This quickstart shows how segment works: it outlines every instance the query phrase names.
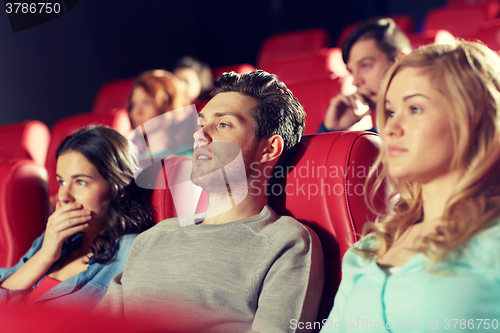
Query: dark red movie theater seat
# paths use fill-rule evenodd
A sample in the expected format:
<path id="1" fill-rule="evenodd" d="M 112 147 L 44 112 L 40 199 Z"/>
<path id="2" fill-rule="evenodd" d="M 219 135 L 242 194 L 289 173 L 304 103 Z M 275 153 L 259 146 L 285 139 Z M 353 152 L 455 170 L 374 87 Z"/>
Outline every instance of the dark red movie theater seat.
<path id="1" fill-rule="evenodd" d="M 257 68 L 266 70 L 268 64 L 276 60 L 290 57 L 307 55 L 315 53 L 326 47 L 330 46 L 329 34 L 324 28 L 314 28 L 312 29 L 308 29 L 274 35 L 267 38 L 261 45 L 256 63 L 257 64 Z"/>
<path id="2" fill-rule="evenodd" d="M 156 165 L 152 165 L 149 170 L 145 170 L 137 180 L 138 185 L 147 188 L 154 189 L 152 195 L 152 204 L 154 221 L 157 223 L 165 219 L 175 217 L 192 215 L 206 211 L 208 203 L 208 197 L 205 191 L 198 187 L 187 183 L 182 192 L 175 192 L 175 202 L 170 185 L 184 182 L 190 178 L 192 167 L 192 161 L 190 156 L 169 155 L 162 162 L 158 161 Z"/>
<path id="3" fill-rule="evenodd" d="M 269 72 L 277 75 L 279 79 L 283 81 L 301 103 L 306 113 L 306 125 L 305 134 L 315 134 L 323 121 L 331 98 L 337 95 L 341 91 L 344 80 L 349 74 L 342 60 L 341 54 L 341 50 L 337 48 L 325 48 L 320 51 L 313 54 L 282 59 L 269 63 L 267 69 Z"/>
<path id="4" fill-rule="evenodd" d="M 101 114 L 109 113 L 112 110 L 116 108 L 120 109 L 127 108 L 130 95 L 134 78 L 127 78 L 106 83 L 102 85 L 95 97 L 92 109 L 92 113 Z"/>
<path id="5" fill-rule="evenodd" d="M 369 132 L 357 132 L 351 131 L 309 135 L 304 137 L 299 145 L 284 156 L 280 164 L 275 169 L 274 178 L 269 190 L 271 207 L 281 215 L 290 215 L 313 229 L 318 235 L 322 243 L 325 261 L 326 280 L 324 294 L 324 303 L 320 312 L 320 319 L 326 317 L 331 309 L 341 276 L 341 259 L 349 247 L 358 240 L 366 221 L 374 221 L 375 216 L 366 206 L 364 193 L 371 190 L 364 186 L 369 171 L 378 154 L 381 141 L 379 135 Z M 377 209 L 385 210 L 386 185 L 384 185 L 377 194 Z"/>
<path id="6" fill-rule="evenodd" d="M 500 14 L 500 1 L 496 0 L 447 0 L 447 8 L 452 7 L 465 7 L 463 6 L 472 7 L 477 7 L 485 11 L 486 13 L 487 20 L 491 20 L 497 18 Z"/>
<path id="7" fill-rule="evenodd" d="M 50 133 L 48 127 L 42 122 L 35 120 L 26 120 L 19 123 L 5 124 L 0 126 L 0 160 L 6 160 L 14 158 L 23 159 L 30 159 L 40 166 L 44 166 L 50 139 Z"/>
<path id="8" fill-rule="evenodd" d="M 479 40 L 485 44 L 490 48 L 495 51 L 500 51 L 500 19 L 496 19 L 485 23 L 473 37 L 472 39 L 476 39 Z"/>
<path id="9" fill-rule="evenodd" d="M 229 72 L 233 71 L 237 73 L 245 73 L 250 72 L 256 69 L 253 65 L 248 64 L 244 63 L 245 64 L 238 64 L 227 66 L 217 67 L 212 69 L 213 78 L 215 79 L 217 78 L 225 72 Z"/>
<path id="10" fill-rule="evenodd" d="M 10 267 L 17 263 L 20 258 L 30 247 L 34 239 L 44 231 L 49 213 L 49 204 L 47 184 L 47 173 L 44 167 L 37 165 L 33 161 L 25 159 L 23 160 L 16 159 L 7 161 L 0 161 L 0 267 Z"/>
<path id="11" fill-rule="evenodd" d="M 450 7 L 440 8 L 429 11 L 425 19 L 423 31 L 436 30 L 446 30 L 458 37 L 469 37 L 474 35 L 485 22 L 489 20 L 488 13 L 485 8 L 477 6 L 454 6 Z"/>

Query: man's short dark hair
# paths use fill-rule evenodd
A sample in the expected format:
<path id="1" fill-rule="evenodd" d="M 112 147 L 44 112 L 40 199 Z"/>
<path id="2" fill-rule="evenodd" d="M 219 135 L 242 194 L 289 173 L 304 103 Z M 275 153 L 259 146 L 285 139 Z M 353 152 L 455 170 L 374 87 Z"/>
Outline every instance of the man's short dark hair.
<path id="1" fill-rule="evenodd" d="M 371 39 L 375 40 L 376 45 L 378 49 L 386 54 L 389 62 L 394 62 L 401 51 L 408 53 L 412 51 L 411 43 L 406 35 L 395 23 L 391 18 L 376 18 L 375 19 L 371 19 L 363 23 L 350 33 L 342 45 L 342 53 L 343 61 L 347 64 L 352 46 L 357 42 L 363 40 Z"/>
<path id="2" fill-rule="evenodd" d="M 238 74 L 234 72 L 225 73 L 215 80 L 214 84 L 215 88 L 213 95 L 225 92 L 238 92 L 254 98 L 259 102 L 258 106 L 254 109 L 251 115 L 257 123 L 255 134 L 255 138 L 258 142 L 263 138 L 268 138 L 273 135 L 277 135 L 281 136 L 284 142 L 284 151 L 288 150 L 300 141 L 305 128 L 305 113 L 301 104 L 293 95 L 283 82 L 279 81 L 276 75 L 268 73 L 262 70 L 256 70 L 251 72 L 242 74 Z"/>

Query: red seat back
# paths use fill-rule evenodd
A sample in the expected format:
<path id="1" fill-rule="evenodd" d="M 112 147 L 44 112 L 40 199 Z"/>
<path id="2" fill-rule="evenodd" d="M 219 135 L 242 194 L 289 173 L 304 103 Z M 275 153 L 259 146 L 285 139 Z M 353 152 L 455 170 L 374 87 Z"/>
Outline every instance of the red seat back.
<path id="1" fill-rule="evenodd" d="M 500 19 L 496 19 L 488 22 L 472 37 L 481 41 L 494 51 L 500 51 Z"/>
<path id="2" fill-rule="evenodd" d="M 410 34 L 408 36 L 413 49 L 416 49 L 422 46 L 430 44 L 451 44 L 455 41 L 455 37 L 447 30 L 431 30 L 429 31 L 424 31 L 420 33 Z"/>
<path id="3" fill-rule="evenodd" d="M 306 126 L 304 134 L 315 134 L 323 121 L 331 98 L 340 93 L 342 83 L 340 78 L 325 78 L 325 79 L 314 81 L 287 85 L 303 106 L 306 113 Z"/>
<path id="4" fill-rule="evenodd" d="M 49 192 L 51 196 L 56 195 L 59 186 L 55 176 L 57 163 L 55 155 L 58 148 L 62 141 L 68 136 L 89 125 L 106 125 L 116 130 L 126 137 L 130 131 L 130 123 L 127 110 L 121 109 L 116 109 L 109 113 L 96 114 L 92 113 L 86 113 L 70 116 L 60 120 L 52 127 L 51 132 L 52 137 L 47 154 L 46 167 L 49 178 Z"/>
<path id="5" fill-rule="evenodd" d="M 448 7 L 461 7 L 465 6 L 472 7 L 477 7 L 481 9 L 486 11 L 487 20 L 491 20 L 499 17 L 500 13 L 500 1 L 496 0 L 448 0 L 447 3 Z"/>
<path id="6" fill-rule="evenodd" d="M 225 72 L 229 72 L 233 71 L 237 73 L 245 73 L 250 72 L 256 69 L 253 65 L 248 64 L 244 63 L 245 64 L 239 64 L 214 68 L 212 68 L 212 70 L 213 78 L 216 79 L 217 78 Z"/>
<path id="7" fill-rule="evenodd" d="M 473 36 L 488 19 L 488 14 L 485 8 L 474 6 L 455 6 L 453 7 L 448 7 L 431 10 L 427 15 L 424 24 L 423 31 L 436 30 L 446 30 L 458 37 L 468 37 Z"/>
<path id="8" fill-rule="evenodd" d="M 96 95 L 92 109 L 92 113 L 96 113 L 98 114 L 105 113 L 109 113 L 111 110 L 116 108 L 121 109 L 126 109 L 128 105 L 134 79 L 132 78 L 128 78 L 114 81 L 106 83 L 101 87 Z"/>
<path id="9" fill-rule="evenodd" d="M 37 165 L 33 161 L 25 159 L 21 160 L 17 159 L 6 161 L 0 161 L 0 267 L 10 267 L 17 263 L 20 258 L 30 247 L 34 239 L 44 231 L 49 212 L 49 204 L 47 184 L 47 173 L 44 167 Z"/>
<path id="10" fill-rule="evenodd" d="M 330 47 L 329 34 L 324 28 L 315 28 L 313 29 L 309 29 L 279 34 L 268 37 L 262 44 L 259 53 L 256 63 L 258 68 L 265 70 L 268 64 L 278 59 L 315 53 L 326 47 Z"/>
<path id="11" fill-rule="evenodd" d="M 320 134 L 305 136 L 297 147 L 285 155 L 275 170 L 275 177 L 269 188 L 271 207 L 280 214 L 292 216 L 312 228 L 318 235 L 323 246 L 326 274 L 325 296 L 328 304 L 322 311 L 322 315 L 328 315 L 341 277 L 341 258 L 350 245 L 358 240 L 365 222 L 374 220 L 375 216 L 367 207 L 364 197 L 366 179 L 370 168 L 375 160 L 379 150 L 380 140 L 379 135 L 369 132 L 355 132 L 351 131 Z M 379 204 L 383 204 L 383 190 L 381 190 Z"/>
<path id="12" fill-rule="evenodd" d="M 345 77 L 349 75 L 345 65 L 342 60 L 341 50 L 338 48 L 324 48 L 316 53 L 305 55 L 278 59 L 268 64 L 266 70 L 271 73 L 276 74 L 286 85 L 321 80 L 327 78 Z"/>
<path id="13" fill-rule="evenodd" d="M 144 170 L 137 180 L 138 186 L 147 187 L 153 189 L 152 200 L 153 216 L 155 224 L 167 218 L 176 217 L 189 216 L 206 211 L 208 203 L 208 197 L 205 191 L 189 182 L 192 168 L 192 158 L 187 156 L 171 155 L 165 159 L 150 166 L 148 170 Z M 178 185 L 181 184 L 180 188 L 171 185 Z"/>
<path id="14" fill-rule="evenodd" d="M 10 124 L 0 125 L 0 142 L 2 143 L 0 146 L 0 160 L 6 160 L 14 158 L 19 159 L 30 159 L 40 166 L 44 166 L 50 139 L 50 133 L 48 127 L 42 122 L 35 120 L 26 120 L 22 122 Z"/>
<path id="15" fill-rule="evenodd" d="M 269 72 L 277 75 L 287 86 L 302 104 L 306 113 L 306 125 L 305 134 L 312 134 L 316 133 L 318 128 L 323 121 L 331 98 L 337 95 L 341 90 L 343 78 L 349 75 L 341 56 L 341 51 L 337 48 L 325 48 L 315 54 L 293 57 L 270 63 L 268 67 Z"/>

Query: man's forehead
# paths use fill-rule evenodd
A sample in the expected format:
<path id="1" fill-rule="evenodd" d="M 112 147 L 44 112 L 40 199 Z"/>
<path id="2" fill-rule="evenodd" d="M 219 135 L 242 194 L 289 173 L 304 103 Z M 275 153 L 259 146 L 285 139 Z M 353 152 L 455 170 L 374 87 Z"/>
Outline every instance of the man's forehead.
<path id="1" fill-rule="evenodd" d="M 244 117 L 246 116 L 250 116 L 253 109 L 258 105 L 258 101 L 253 97 L 237 92 L 224 92 L 218 94 L 211 99 L 199 114 L 199 118 L 206 118 L 210 116 L 220 116 L 225 114 Z"/>
<path id="2" fill-rule="evenodd" d="M 362 61 L 366 59 L 376 59 L 381 56 L 385 58 L 385 54 L 380 50 L 378 48 L 374 39 L 363 39 L 365 40 L 360 40 L 353 44 L 350 50 L 347 66 L 352 67 Z"/>

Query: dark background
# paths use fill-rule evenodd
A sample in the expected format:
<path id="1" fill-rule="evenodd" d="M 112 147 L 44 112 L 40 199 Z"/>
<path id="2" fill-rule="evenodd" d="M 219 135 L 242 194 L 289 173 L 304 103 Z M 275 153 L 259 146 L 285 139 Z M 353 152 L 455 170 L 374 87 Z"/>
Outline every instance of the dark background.
<path id="1" fill-rule="evenodd" d="M 444 5 L 444 0 L 266 0 L 164 0 L 160 1 L 118 0 L 80 0 L 76 7 L 52 21 L 14 34 L 4 9 L 0 13 L 0 124 L 32 119 L 41 120 L 50 127 L 59 119 L 69 115 L 89 111 L 96 93 L 103 83 L 121 78 L 134 77 L 143 71 L 155 68 L 171 69 L 176 59 L 187 54 L 201 58 L 214 67 L 239 63 L 255 63 L 260 44 L 267 37 L 277 33 L 313 27 L 323 27 L 330 32 L 332 46 L 336 45 L 337 38 L 342 28 L 347 24 L 374 16 L 401 14 L 411 15 L 419 27 L 426 11 Z"/>

